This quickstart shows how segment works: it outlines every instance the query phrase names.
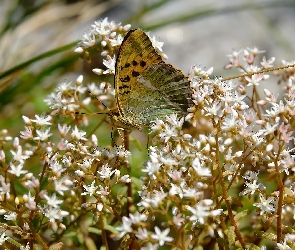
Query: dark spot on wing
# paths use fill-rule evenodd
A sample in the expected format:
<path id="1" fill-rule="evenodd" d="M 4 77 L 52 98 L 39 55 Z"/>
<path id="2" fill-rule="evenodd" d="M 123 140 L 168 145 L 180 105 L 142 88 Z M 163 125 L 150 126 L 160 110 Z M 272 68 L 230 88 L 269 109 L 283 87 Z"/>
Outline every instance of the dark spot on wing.
<path id="1" fill-rule="evenodd" d="M 135 66 L 139 63 L 137 61 L 133 60 L 132 63 L 133 66 Z"/>
<path id="2" fill-rule="evenodd" d="M 120 81 L 123 82 L 129 82 L 130 81 L 130 77 L 128 76 L 124 77 L 126 78 L 120 78 Z"/>
<path id="3" fill-rule="evenodd" d="M 121 90 L 129 88 L 129 86 L 127 85 L 121 85 L 123 86 L 119 86 L 120 91 Z"/>
<path id="4" fill-rule="evenodd" d="M 124 67 L 126 68 L 130 67 L 130 63 L 126 63 Z"/>
<path id="5" fill-rule="evenodd" d="M 136 77 L 140 75 L 140 73 L 136 71 L 132 71 L 132 76 L 135 77 Z"/>
<path id="6" fill-rule="evenodd" d="M 141 67 L 145 67 L 146 66 L 146 62 L 144 61 L 140 61 L 140 65 Z"/>
<path id="7" fill-rule="evenodd" d="M 119 95 L 127 95 L 131 92 L 128 90 L 124 91 L 119 92 Z"/>

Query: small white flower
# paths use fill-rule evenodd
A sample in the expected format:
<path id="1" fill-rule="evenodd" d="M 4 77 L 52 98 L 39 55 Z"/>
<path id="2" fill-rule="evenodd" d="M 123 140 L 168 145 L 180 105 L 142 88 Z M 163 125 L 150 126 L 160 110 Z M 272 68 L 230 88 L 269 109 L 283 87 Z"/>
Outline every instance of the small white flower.
<path id="1" fill-rule="evenodd" d="M 47 141 L 48 139 L 48 138 L 53 134 L 48 132 L 50 132 L 50 128 L 48 128 L 48 129 L 44 131 L 38 130 L 36 130 L 36 132 L 38 136 L 33 138 L 35 139 L 33 140 Z"/>
<path id="2" fill-rule="evenodd" d="M 50 125 L 53 124 L 48 121 L 50 121 L 52 117 L 50 115 L 46 116 L 41 116 L 35 115 L 36 120 L 35 118 L 35 120 L 31 119 L 31 121 L 36 123 L 37 125 L 42 126 L 46 125 Z"/>
<path id="3" fill-rule="evenodd" d="M 142 214 L 137 211 L 138 212 L 136 212 L 133 214 L 129 214 L 130 218 L 130 220 L 131 220 L 133 224 L 140 224 L 142 222 L 146 221 L 148 218 L 146 214 Z"/>
<path id="4" fill-rule="evenodd" d="M 153 176 L 153 174 L 157 172 L 157 170 L 158 172 L 162 164 L 156 162 L 152 162 L 150 161 L 145 164 L 145 168 L 142 169 L 142 172 L 144 172 L 148 173 L 149 176 Z"/>
<path id="5" fill-rule="evenodd" d="M 205 223 L 205 219 L 210 216 L 214 216 L 219 215 L 222 211 L 222 209 L 210 210 L 210 206 L 212 205 L 213 201 L 209 199 L 206 199 L 201 201 L 193 207 L 189 206 L 187 206 L 187 210 L 189 210 L 192 214 L 192 215 L 189 219 L 194 222 L 200 222 L 198 223 L 203 224 Z"/>
<path id="6" fill-rule="evenodd" d="M 82 40 L 81 42 L 86 48 L 91 47 L 95 45 L 95 40 L 96 40 L 94 35 L 90 34 L 83 34 Z"/>
<path id="7" fill-rule="evenodd" d="M 64 137 L 65 137 L 69 131 L 71 127 L 66 125 L 65 123 L 64 125 L 58 124 L 58 128 L 59 132 L 63 138 Z"/>
<path id="8" fill-rule="evenodd" d="M 138 239 L 143 240 L 149 239 L 148 238 L 148 234 L 147 229 L 143 228 L 138 228 L 138 231 L 135 235 Z"/>
<path id="9" fill-rule="evenodd" d="M 93 186 L 95 185 L 95 181 L 94 181 L 89 185 L 83 185 L 83 186 L 86 191 L 87 192 L 84 192 L 80 195 L 88 195 L 92 196 L 98 187 L 97 186 Z"/>
<path id="10" fill-rule="evenodd" d="M 131 226 L 132 226 L 132 221 L 128 218 L 124 216 L 123 215 L 122 221 L 122 225 L 118 227 L 116 227 L 117 230 L 121 232 L 118 236 L 120 238 L 121 238 L 127 233 L 131 233 L 133 230 Z"/>
<path id="11" fill-rule="evenodd" d="M 153 37 L 149 37 L 151 41 L 154 48 L 159 51 L 162 52 L 162 48 L 164 44 L 164 42 L 162 42 L 158 41 L 156 37 L 154 35 Z"/>
<path id="12" fill-rule="evenodd" d="M 87 132 L 79 130 L 77 126 L 76 125 L 71 134 L 72 139 L 74 140 L 78 140 L 87 141 L 87 138 L 83 137 L 87 134 L 85 133 Z"/>
<path id="13" fill-rule="evenodd" d="M 126 183 L 130 183 L 131 181 L 131 179 L 129 175 L 125 175 L 121 177 L 120 180 L 122 182 Z"/>
<path id="14" fill-rule="evenodd" d="M 21 133 L 20 137 L 23 139 L 31 139 L 33 138 L 32 129 L 29 127 L 25 127 L 25 130 L 24 131 L 20 131 L 20 135 Z"/>
<path id="15" fill-rule="evenodd" d="M 20 163 L 24 163 L 24 161 L 28 159 L 30 156 L 23 154 L 22 147 L 20 146 L 19 145 L 16 152 L 11 150 L 12 151 L 10 151 L 13 156 L 13 160 L 16 161 L 18 161 Z"/>
<path id="16" fill-rule="evenodd" d="M 275 199 L 274 197 L 270 197 L 267 199 L 265 199 L 265 198 L 261 193 L 259 194 L 260 200 L 262 202 L 258 203 L 254 203 L 253 205 L 259 208 L 260 208 L 260 215 L 264 214 L 266 212 L 274 212 L 276 210 L 275 207 Z"/>
<path id="17" fill-rule="evenodd" d="M 110 39 L 111 45 L 112 46 L 114 47 L 119 46 L 122 44 L 123 38 L 121 34 L 120 34 L 115 38 L 117 39 Z"/>
<path id="18" fill-rule="evenodd" d="M 9 181 L 8 183 L 5 182 L 3 176 L 0 180 L 0 185 L 1 183 L 0 189 L 0 193 L 1 195 L 5 195 L 7 199 L 8 198 L 10 197 L 10 185 Z"/>
<path id="19" fill-rule="evenodd" d="M 115 74 L 115 69 L 116 59 L 115 55 L 113 58 L 108 55 L 107 58 L 107 60 L 105 60 L 104 58 L 103 63 L 108 69 L 102 73 L 105 74 Z"/>
<path id="20" fill-rule="evenodd" d="M 167 228 L 163 231 L 161 231 L 156 225 L 155 227 L 155 234 L 152 234 L 151 237 L 156 240 L 158 241 L 160 246 L 163 246 L 165 242 L 172 242 L 174 239 L 172 237 L 166 236 L 169 234 L 170 230 L 170 228 Z"/>
<path id="21" fill-rule="evenodd" d="M 260 81 L 264 79 L 264 76 L 261 74 L 255 74 L 251 76 L 251 78 L 247 76 L 245 78 L 248 82 L 247 86 L 252 86 L 250 85 L 257 86 L 258 86 Z"/>
<path id="22" fill-rule="evenodd" d="M 25 174 L 29 171 L 27 170 L 22 170 L 23 166 L 22 162 L 21 164 L 20 162 L 16 167 L 14 164 L 10 163 L 10 170 L 9 168 L 8 172 L 18 177 L 23 174 Z"/>
<path id="23" fill-rule="evenodd" d="M 26 207 L 30 210 L 35 210 L 37 206 L 36 207 L 35 197 L 31 195 L 30 191 L 28 194 L 29 195 L 23 195 L 23 198 L 26 203 L 25 204 Z"/>
<path id="24" fill-rule="evenodd" d="M 8 239 L 9 239 L 8 235 L 7 237 L 4 231 L 0 236 L 0 245 L 1 245 Z"/>
<path id="25" fill-rule="evenodd" d="M 17 216 L 17 213 L 15 212 L 9 212 L 9 213 L 4 215 L 4 219 L 7 220 L 12 220 L 12 221 L 16 220 Z"/>
<path id="26" fill-rule="evenodd" d="M 64 191 L 68 191 L 73 184 L 73 182 L 65 177 L 64 178 L 56 180 L 54 180 L 54 190 L 60 194 L 60 195 L 64 195 Z"/>
<path id="27" fill-rule="evenodd" d="M 51 197 L 45 194 L 44 197 L 47 201 L 47 204 L 52 207 L 57 208 L 58 208 L 60 203 L 61 204 L 65 201 L 61 200 L 58 200 L 55 193 L 53 193 Z"/>
<path id="28" fill-rule="evenodd" d="M 196 172 L 199 176 L 210 177 L 212 176 L 211 171 L 210 169 L 204 166 L 201 166 L 201 163 L 199 159 L 197 158 L 196 157 L 192 163 L 192 166 Z"/>
<path id="29" fill-rule="evenodd" d="M 115 170 L 113 170 L 108 166 L 110 165 L 106 164 L 102 166 L 99 172 L 98 170 L 97 173 L 98 174 L 100 178 L 105 179 L 110 179 L 113 174 L 114 174 Z"/>
<path id="30" fill-rule="evenodd" d="M 52 207 L 46 207 L 44 210 L 43 214 L 48 218 L 51 223 L 53 223 L 57 220 L 61 221 L 63 218 L 69 214 L 69 212 L 56 208 Z"/>

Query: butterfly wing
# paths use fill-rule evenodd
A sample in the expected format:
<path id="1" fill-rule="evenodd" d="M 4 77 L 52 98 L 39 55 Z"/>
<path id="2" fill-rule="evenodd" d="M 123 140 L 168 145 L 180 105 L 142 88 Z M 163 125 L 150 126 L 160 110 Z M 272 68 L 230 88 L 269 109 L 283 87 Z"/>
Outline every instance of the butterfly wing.
<path id="1" fill-rule="evenodd" d="M 181 71 L 176 69 L 171 64 L 151 64 L 137 79 L 137 84 L 134 86 L 124 109 L 125 113 L 128 113 L 132 120 L 143 125 L 148 125 L 157 118 L 160 119 L 164 119 L 168 115 L 174 114 L 183 115 L 187 114 L 187 110 L 191 105 L 191 93 L 188 79 L 183 75 Z"/>
<path id="2" fill-rule="evenodd" d="M 188 80 L 181 71 L 176 69 L 171 65 L 164 62 L 161 57 L 154 48 L 148 36 L 142 30 L 130 30 L 126 36 L 120 48 L 117 59 L 116 66 L 115 85 L 118 109 L 119 110 L 121 123 L 131 127 L 138 127 L 146 125 L 157 118 L 164 119 L 166 115 L 175 114 L 185 114 L 191 102 L 190 97 L 191 94 Z"/>
<path id="3" fill-rule="evenodd" d="M 143 73 L 147 69 L 150 64 L 155 64 L 164 63 L 160 55 L 155 51 L 149 38 L 143 31 L 134 29 L 136 30 L 130 30 L 125 37 L 118 52 L 116 64 L 115 85 L 116 95 L 118 108 L 120 113 L 123 117 L 125 116 L 124 107 L 128 104 L 129 98 L 133 91 L 134 86 L 137 84 L 137 77 Z"/>

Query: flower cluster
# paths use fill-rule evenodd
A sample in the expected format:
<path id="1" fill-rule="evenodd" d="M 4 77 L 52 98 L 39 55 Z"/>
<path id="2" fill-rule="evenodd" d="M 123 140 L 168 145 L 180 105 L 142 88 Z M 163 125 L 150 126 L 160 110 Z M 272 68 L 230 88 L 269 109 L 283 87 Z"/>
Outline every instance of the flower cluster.
<path id="1" fill-rule="evenodd" d="M 74 82 L 64 82 L 58 85 L 45 100 L 52 111 L 47 115 L 35 115 L 35 119 L 23 115 L 24 128 L 19 135 L 11 137 L 6 129 L 0 131 L 0 213 L 0 244 L 9 249 L 12 244 L 21 249 L 33 249 L 36 245 L 44 249 L 62 249 L 63 244 L 80 248 L 92 245 L 128 249 L 157 249 L 165 246 L 173 249 L 222 248 L 265 249 L 269 247 L 281 249 L 291 249 L 295 247 L 294 215 L 295 191 L 294 179 L 295 164 L 294 159 L 295 77 L 294 62 L 284 62 L 282 67 L 272 68 L 276 58 L 258 60 L 260 55 L 265 52 L 256 48 L 249 48 L 231 53 L 226 69 L 238 68 L 242 75 L 229 78 L 212 78 L 213 68 L 205 71 L 197 67 L 191 69 L 189 77 L 193 103 L 185 117 L 170 116 L 164 121 L 156 119 L 150 126 L 148 160 L 136 164 L 139 173 L 131 169 L 134 148 L 129 147 L 129 134 L 120 132 L 118 138 L 111 134 L 112 121 L 101 115 L 96 115 L 97 119 L 91 119 L 90 113 L 101 113 L 113 109 L 115 93 L 111 83 L 104 81 L 100 83 L 85 83 L 82 75 Z M 115 55 L 130 25 L 122 26 L 104 19 L 94 23 L 89 34 L 85 34 L 76 51 L 88 59 L 93 49 L 103 51 L 105 69 L 93 69 L 99 75 L 113 74 L 115 70 Z M 270 83 L 274 78 L 280 84 L 282 93 L 275 94 L 269 89 Z M 161 52 L 162 43 L 151 37 L 152 44 Z M 110 134 L 108 146 L 101 146 L 104 134 Z M 92 120 L 101 120 L 93 130 Z M 121 136 L 124 146 L 119 146 Z"/>

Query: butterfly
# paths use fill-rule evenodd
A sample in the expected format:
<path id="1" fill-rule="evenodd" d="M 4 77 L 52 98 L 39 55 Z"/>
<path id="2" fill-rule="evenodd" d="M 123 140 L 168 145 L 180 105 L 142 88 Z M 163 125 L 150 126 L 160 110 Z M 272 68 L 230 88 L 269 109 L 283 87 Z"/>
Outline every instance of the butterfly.
<path id="1" fill-rule="evenodd" d="M 117 126 L 128 130 L 137 129 L 141 130 L 145 126 L 149 125 L 158 118 L 164 120 L 167 115 L 176 114 L 183 117 L 192 103 L 190 85 L 188 78 L 184 76 L 180 70 L 176 69 L 170 64 L 165 63 L 162 58 L 157 52 L 153 46 L 148 35 L 144 32 L 137 29 L 133 29 L 128 32 L 121 45 L 118 53 L 115 68 L 115 92 L 118 111 L 110 114 L 111 118 Z"/>

